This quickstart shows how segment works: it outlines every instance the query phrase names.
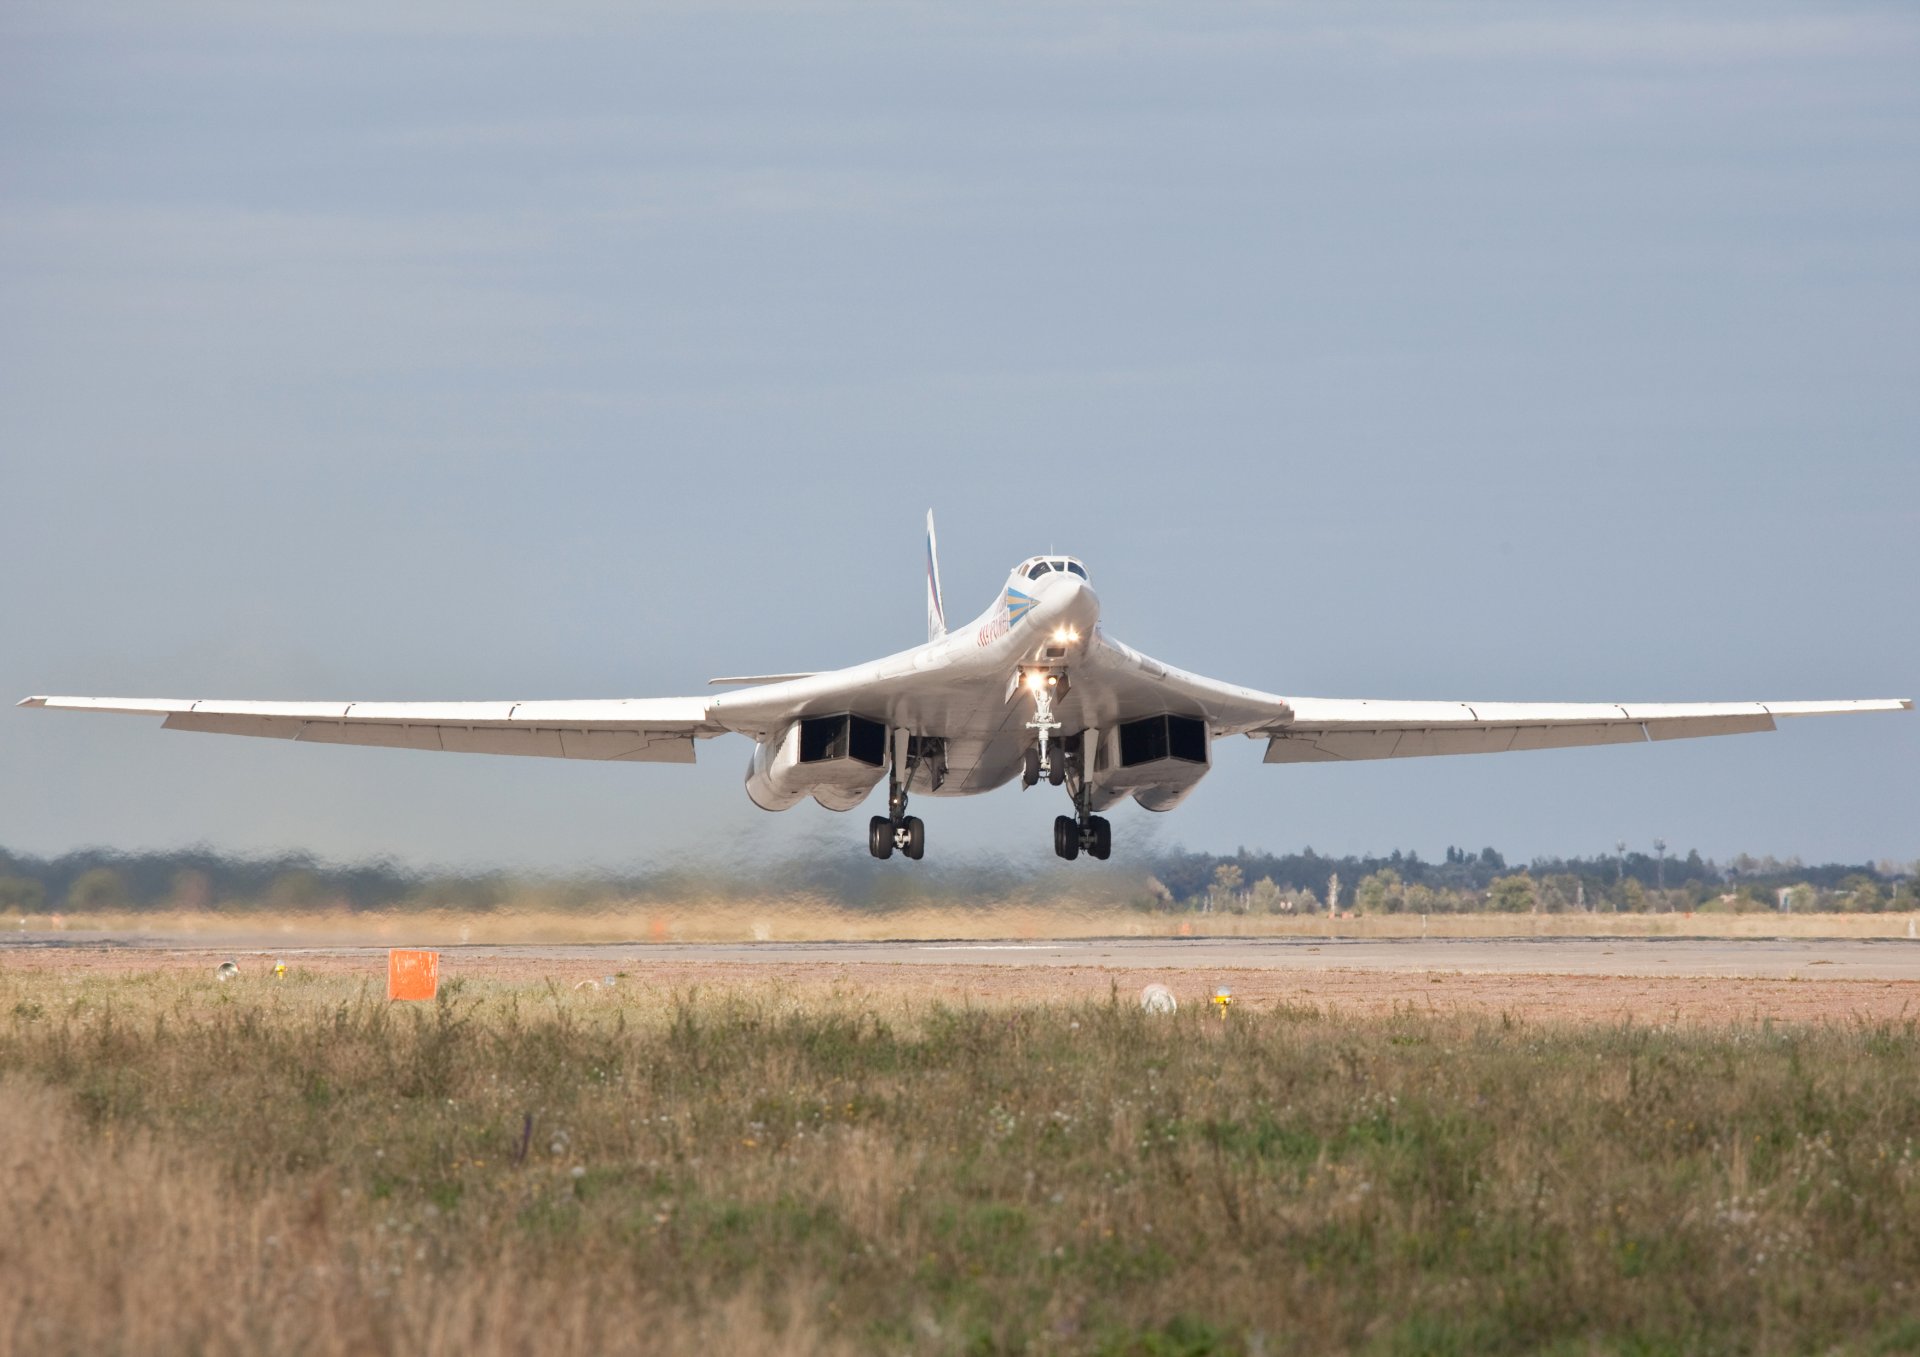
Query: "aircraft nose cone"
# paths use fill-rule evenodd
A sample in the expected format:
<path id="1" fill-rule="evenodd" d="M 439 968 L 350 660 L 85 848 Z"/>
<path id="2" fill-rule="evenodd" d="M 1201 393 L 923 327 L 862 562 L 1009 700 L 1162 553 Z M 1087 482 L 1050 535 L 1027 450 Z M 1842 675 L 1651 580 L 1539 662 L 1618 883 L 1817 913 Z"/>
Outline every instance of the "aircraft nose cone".
<path id="1" fill-rule="evenodd" d="M 1035 594 L 1038 603 L 1043 610 L 1049 627 L 1069 627 L 1083 636 L 1089 634 L 1099 618 L 1099 603 L 1097 595 L 1089 583 L 1078 576 L 1067 572 L 1054 572 L 1036 582 Z"/>

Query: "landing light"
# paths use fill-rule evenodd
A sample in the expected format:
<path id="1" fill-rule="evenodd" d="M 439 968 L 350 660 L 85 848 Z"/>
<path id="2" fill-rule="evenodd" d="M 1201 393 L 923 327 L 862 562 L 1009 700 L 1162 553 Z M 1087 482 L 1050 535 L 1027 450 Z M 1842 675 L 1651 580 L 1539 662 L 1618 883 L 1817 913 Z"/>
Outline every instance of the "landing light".
<path id="1" fill-rule="evenodd" d="M 1067 643 L 1074 642 L 1079 639 L 1077 630 L 1069 626 L 1060 626 L 1053 634 L 1052 639 L 1058 643 Z"/>

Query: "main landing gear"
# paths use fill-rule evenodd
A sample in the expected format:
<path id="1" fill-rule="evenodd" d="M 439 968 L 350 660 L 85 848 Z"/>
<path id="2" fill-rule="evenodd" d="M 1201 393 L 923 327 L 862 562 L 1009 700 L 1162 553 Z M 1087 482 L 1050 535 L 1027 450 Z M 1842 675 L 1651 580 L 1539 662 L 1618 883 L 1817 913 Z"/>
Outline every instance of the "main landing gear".
<path id="1" fill-rule="evenodd" d="M 1057 855 L 1066 860 L 1075 860 L 1083 849 L 1095 860 L 1106 860 L 1110 855 L 1112 843 L 1110 823 L 1103 817 L 1090 815 L 1083 817 L 1061 815 L 1054 822 L 1054 847 Z"/>
<path id="2" fill-rule="evenodd" d="M 889 816 L 875 816 L 870 819 L 869 836 L 869 850 L 876 859 L 888 859 L 897 848 L 909 860 L 918 860 L 923 857 L 925 848 L 925 832 L 923 820 L 915 816 L 902 816 L 897 822 Z"/>
<path id="3" fill-rule="evenodd" d="M 1065 785 L 1073 804 L 1075 813 L 1056 817 L 1054 828 L 1054 850 L 1061 859 L 1074 860 L 1083 851 L 1096 860 L 1106 860 L 1110 855 L 1112 843 L 1111 825 L 1105 818 L 1091 813 L 1092 790 L 1088 773 L 1088 753 L 1096 736 L 1090 731 L 1057 740 L 1044 774 L 1052 785 Z M 1035 785 L 1041 773 L 1034 767 L 1037 750 L 1029 750 L 1025 786 Z"/>
<path id="4" fill-rule="evenodd" d="M 1112 835 L 1110 822 L 1105 818 L 1091 813 L 1089 807 L 1090 795 L 1084 790 L 1074 793 L 1075 814 L 1058 816 L 1054 823 L 1054 850 L 1060 858 L 1072 861 L 1083 851 L 1096 860 L 1106 861 L 1111 853 Z"/>
<path id="5" fill-rule="evenodd" d="M 909 754 L 907 768 L 903 777 L 895 759 L 890 765 L 888 802 L 889 814 L 871 817 L 869 828 L 869 851 L 874 858 L 885 860 L 897 849 L 909 860 L 921 860 L 925 850 L 925 826 L 919 817 L 906 815 L 907 788 L 920 761 L 920 754 Z M 934 765 L 936 780 L 942 765 L 937 758 Z"/>

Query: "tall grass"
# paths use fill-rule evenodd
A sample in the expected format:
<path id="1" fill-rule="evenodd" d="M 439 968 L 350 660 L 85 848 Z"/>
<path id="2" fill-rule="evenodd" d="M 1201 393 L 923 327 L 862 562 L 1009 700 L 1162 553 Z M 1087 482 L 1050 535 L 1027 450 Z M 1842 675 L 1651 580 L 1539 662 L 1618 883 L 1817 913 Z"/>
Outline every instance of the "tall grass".
<path id="1" fill-rule="evenodd" d="M 1355 1020 L 1292 1007 L 1150 1017 L 1128 1003 L 958 1008 L 761 982 L 702 992 L 606 992 L 472 983 L 427 1006 L 390 1007 L 355 983 L 315 977 L 218 985 L 166 976 L 86 980 L 0 972 L 0 1340 L 23 1352 L 654 1350 L 944 1352 L 1779 1352 L 1920 1349 L 1913 1284 L 1920 1271 L 1920 1034 L 1913 1025 L 1582 1029 L 1421 1014 Z"/>

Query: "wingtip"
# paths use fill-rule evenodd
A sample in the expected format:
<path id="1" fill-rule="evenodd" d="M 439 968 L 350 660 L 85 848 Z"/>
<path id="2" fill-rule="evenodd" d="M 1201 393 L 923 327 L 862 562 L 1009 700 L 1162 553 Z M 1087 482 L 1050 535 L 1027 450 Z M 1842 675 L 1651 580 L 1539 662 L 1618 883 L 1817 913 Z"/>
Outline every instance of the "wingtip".
<path id="1" fill-rule="evenodd" d="M 30 696 L 20 700 L 16 705 L 20 707 L 45 707 L 48 699 L 44 696 Z"/>
<path id="2" fill-rule="evenodd" d="M 1902 709 L 1911 711 L 1914 707 L 1914 699 L 1908 698 L 1898 700 Z"/>

